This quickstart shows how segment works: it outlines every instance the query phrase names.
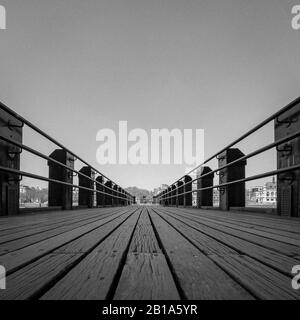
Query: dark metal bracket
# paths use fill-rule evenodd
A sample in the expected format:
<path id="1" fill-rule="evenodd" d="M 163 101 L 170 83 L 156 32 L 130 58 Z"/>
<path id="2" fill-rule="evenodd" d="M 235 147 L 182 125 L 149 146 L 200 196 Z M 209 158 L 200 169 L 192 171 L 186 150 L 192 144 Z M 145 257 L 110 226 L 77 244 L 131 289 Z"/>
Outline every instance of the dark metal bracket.
<path id="1" fill-rule="evenodd" d="M 23 151 L 22 147 L 21 149 L 20 147 L 19 151 L 12 151 L 8 150 L 7 153 L 10 159 L 12 160 L 16 157 L 14 156 L 20 155 Z"/>
<path id="2" fill-rule="evenodd" d="M 291 145 L 287 144 L 285 144 L 281 149 L 280 146 L 276 146 L 277 153 L 278 152 L 282 152 L 287 153 L 283 156 L 291 155 L 293 150 L 293 147 Z"/>
<path id="3" fill-rule="evenodd" d="M 226 190 L 226 187 L 217 187 L 218 192 L 222 194 L 222 195 L 225 194 Z"/>
<path id="4" fill-rule="evenodd" d="M 11 123 L 10 119 L 9 121 L 8 119 L 7 125 L 10 130 L 13 130 L 13 128 L 23 128 L 24 126 L 24 122 L 21 122 L 21 125 L 19 125 Z"/>
<path id="5" fill-rule="evenodd" d="M 295 178 L 295 175 L 292 171 L 291 173 L 285 174 L 285 176 L 284 177 L 280 177 L 280 175 L 278 176 L 278 180 L 283 181 L 287 181 L 289 184 L 290 185 L 294 182 Z"/>
<path id="6" fill-rule="evenodd" d="M 11 185 L 21 182 L 23 178 L 22 176 L 17 177 L 19 178 L 14 178 L 10 176 L 9 175 L 7 182 L 8 180 L 8 184 Z"/>
<path id="7" fill-rule="evenodd" d="M 216 156 L 217 161 L 218 160 L 222 160 L 226 159 L 226 155 L 222 156 L 218 156 L 220 155 Z"/>
<path id="8" fill-rule="evenodd" d="M 293 124 L 291 123 L 296 123 L 298 120 L 298 116 L 293 116 L 295 117 L 290 117 L 285 120 L 279 120 L 279 117 L 277 118 L 276 119 L 277 124 L 287 124 L 286 128 L 287 126 L 287 128 L 291 126 Z"/>
<path id="9" fill-rule="evenodd" d="M 220 171 L 216 172 L 216 175 L 222 177 L 220 178 L 224 177 L 225 173 L 224 171 Z"/>

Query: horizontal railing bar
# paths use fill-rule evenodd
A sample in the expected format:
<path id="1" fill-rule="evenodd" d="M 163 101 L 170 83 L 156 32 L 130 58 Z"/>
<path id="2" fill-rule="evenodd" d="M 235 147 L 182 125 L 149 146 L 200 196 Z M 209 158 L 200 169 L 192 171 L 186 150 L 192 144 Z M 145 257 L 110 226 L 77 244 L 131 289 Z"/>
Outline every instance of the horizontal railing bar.
<path id="1" fill-rule="evenodd" d="M 179 194 L 178 194 L 164 198 L 163 196 L 163 200 L 166 200 L 172 198 L 181 196 L 186 194 L 193 193 L 200 191 L 208 190 L 218 188 L 223 188 L 229 185 L 250 181 L 256 180 L 267 177 L 277 175 L 288 172 L 293 171 L 300 170 L 300 164 L 286 168 L 279 169 L 256 175 L 250 177 L 237 180 L 213 186 L 192 190 Z"/>
<path id="2" fill-rule="evenodd" d="M 288 111 L 300 103 L 300 96 L 293 101 L 263 121 L 247 132 L 219 151 L 191 170 L 173 183 L 168 186 L 170 186 L 178 182 L 184 178 L 185 176 L 190 174 L 205 164 L 212 160 L 225 151 L 235 145 L 249 136 L 260 129 L 264 126 L 284 113 Z"/>
<path id="3" fill-rule="evenodd" d="M 116 190 L 105 185 L 100 183 L 100 182 L 95 179 L 93 179 L 90 177 L 56 160 L 50 157 L 45 155 L 40 152 L 33 149 L 23 144 L 8 138 L 4 137 L 0 135 L 0 140 L 2 140 L 14 145 L 29 152 L 54 163 L 71 171 L 91 181 L 96 183 L 96 184 L 104 187 L 109 190 L 111 190 L 115 192 L 122 193 L 122 192 Z M 124 189 L 123 190 L 126 192 Z"/>
<path id="4" fill-rule="evenodd" d="M 12 174 L 21 176 L 25 176 L 34 179 L 39 180 L 56 183 L 59 184 L 71 187 L 85 190 L 97 193 L 100 193 L 104 195 L 107 195 L 113 198 L 116 198 L 124 200 L 128 200 L 132 202 L 132 196 L 124 198 L 125 197 L 120 197 L 115 195 L 98 190 L 76 185 L 69 183 L 53 179 L 30 173 L 19 170 L 6 167 L 0 166 L 0 171 L 5 172 Z"/>
<path id="5" fill-rule="evenodd" d="M 257 150 L 252 152 L 247 155 L 243 156 L 242 157 L 231 162 L 221 167 L 211 171 L 203 175 L 185 183 L 182 185 L 173 189 L 163 195 L 168 195 L 168 194 L 173 192 L 194 182 L 202 179 L 217 172 L 227 168 L 240 162 L 248 159 L 262 153 L 280 145 L 284 143 L 294 139 L 300 136 L 300 131 L 297 131 L 297 132 L 280 139 L 263 147 L 262 147 Z"/>
<path id="6" fill-rule="evenodd" d="M 87 162 L 56 140 L 42 130 L 40 129 L 32 123 L 27 120 L 21 116 L 1 102 L 0 103 L 0 108 L 21 122 L 25 124 L 33 130 L 35 131 L 56 145 L 72 155 L 80 161 L 89 167 L 102 176 L 106 179 L 112 182 L 113 184 L 117 185 L 119 185 L 110 179 L 108 177 L 92 166 Z"/>

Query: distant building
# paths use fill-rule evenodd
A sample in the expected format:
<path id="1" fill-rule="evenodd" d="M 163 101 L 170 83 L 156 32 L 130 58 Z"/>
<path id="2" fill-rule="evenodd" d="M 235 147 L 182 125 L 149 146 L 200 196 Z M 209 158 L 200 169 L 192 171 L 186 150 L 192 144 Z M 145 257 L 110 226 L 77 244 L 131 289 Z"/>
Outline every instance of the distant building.
<path id="1" fill-rule="evenodd" d="M 275 181 L 275 178 L 273 178 L 272 182 L 268 182 L 263 186 L 257 186 L 252 188 L 247 191 L 247 200 L 251 202 L 259 205 L 270 204 L 275 205 L 277 201 L 277 185 Z"/>

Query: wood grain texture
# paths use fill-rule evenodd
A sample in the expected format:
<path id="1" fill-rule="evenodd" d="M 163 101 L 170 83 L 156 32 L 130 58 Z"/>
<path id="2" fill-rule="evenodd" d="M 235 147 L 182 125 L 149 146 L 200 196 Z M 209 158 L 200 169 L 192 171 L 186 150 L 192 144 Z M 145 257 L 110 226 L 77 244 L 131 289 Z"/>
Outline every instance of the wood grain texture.
<path id="1" fill-rule="evenodd" d="M 54 299 L 67 300 L 71 299 L 72 300 L 102 300 L 106 298 L 112 285 L 120 264 L 123 259 L 140 212 L 138 210 L 128 219 L 110 236 L 98 246 L 89 254 L 62 279 L 40 298 L 43 300 L 50 300 Z"/>
<path id="2" fill-rule="evenodd" d="M 122 300 L 128 300 L 132 299 L 143 300 L 153 300 L 180 299 L 171 271 L 168 266 L 165 256 L 162 254 L 149 218 L 147 210 L 143 209 L 137 225 L 135 229 L 125 264 L 113 299 Z"/>
<path id="3" fill-rule="evenodd" d="M 260 299 L 298 299 L 299 295 L 291 286 L 289 277 L 292 264 L 285 264 L 285 260 L 279 261 L 281 267 L 283 265 L 288 269 L 285 270 L 288 275 L 285 275 L 246 255 L 232 249 L 228 247 L 227 252 L 225 247 L 223 253 L 218 250 L 220 243 L 215 239 L 207 237 L 200 232 L 196 233 L 190 228 L 181 222 L 162 213 L 162 217 L 166 219 L 172 225 L 190 239 L 192 243 L 208 256 L 213 261 L 228 273 L 241 284 L 256 297 Z M 235 241 L 234 244 L 237 248 L 239 241 Z M 265 260 L 267 255 L 270 252 L 265 252 Z M 246 248 L 243 249 L 249 253 Z M 276 262 L 276 254 L 274 259 Z M 161 215 L 160 211 L 157 212 Z"/>
<path id="4" fill-rule="evenodd" d="M 181 235 L 173 228 L 153 211 L 151 211 L 150 216 L 153 222 L 161 240 L 181 286 L 185 294 L 188 299 L 212 300 L 241 299 L 253 299 L 253 297 L 243 288 L 207 257 L 198 249 L 192 245 Z"/>
<path id="5" fill-rule="evenodd" d="M 140 253 L 129 253 L 124 268 L 121 278 L 114 297 L 115 300 L 178 300 L 180 299 L 180 297 L 168 266 L 164 255 L 160 253 Z"/>
<path id="6" fill-rule="evenodd" d="M 4 265 L 8 274 L 35 260 L 44 255 L 45 255 L 69 242 L 78 238 L 111 221 L 123 213 L 119 213 L 100 220 L 67 232 L 60 234 L 53 238 L 47 239 L 13 252 L 0 256 L 0 264 Z M 126 212 L 124 208 L 124 213 Z"/>
<path id="7" fill-rule="evenodd" d="M 0 264 L 5 266 L 7 271 L 7 290 L 0 290 L 0 300 L 47 299 L 90 299 L 94 300 L 111 299 L 218 299 L 239 299 L 250 300 L 255 299 L 300 300 L 300 292 L 291 288 L 291 268 L 300 263 L 300 219 L 245 212 L 225 212 L 214 210 L 154 206 L 150 207 L 133 206 L 75 210 L 61 212 L 57 211 L 10 217 L 0 217 Z"/>

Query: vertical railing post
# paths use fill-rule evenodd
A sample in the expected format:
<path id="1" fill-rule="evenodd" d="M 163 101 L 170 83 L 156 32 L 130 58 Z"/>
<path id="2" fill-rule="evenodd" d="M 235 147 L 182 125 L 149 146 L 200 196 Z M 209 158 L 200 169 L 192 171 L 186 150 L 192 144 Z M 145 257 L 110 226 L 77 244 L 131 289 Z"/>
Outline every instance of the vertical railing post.
<path id="1" fill-rule="evenodd" d="M 73 188 L 70 186 L 60 184 L 52 182 L 49 182 L 48 187 L 48 207 L 59 206 L 66 210 L 71 210 L 73 206 Z M 49 172 L 49 178 L 52 179 L 57 180 L 71 184 L 73 184 L 73 172 L 49 160 L 48 162 Z M 70 154 L 66 151 L 62 149 L 57 149 L 51 153 L 49 157 L 73 169 L 74 169 L 74 156 Z"/>
<path id="2" fill-rule="evenodd" d="M 167 194 L 168 192 L 167 197 L 167 206 L 170 206 L 171 204 L 171 198 L 170 198 L 172 194 L 172 191 L 171 193 L 172 189 L 170 185 L 167 190 Z"/>
<path id="3" fill-rule="evenodd" d="M 122 199 L 123 206 L 126 206 L 126 194 L 124 189 L 122 189 L 122 191 L 123 201 Z"/>
<path id="4" fill-rule="evenodd" d="M 172 189 L 171 196 L 172 194 L 171 202 L 172 206 L 176 206 L 176 192 L 175 188 L 176 190 L 176 185 L 172 185 L 171 188 Z"/>
<path id="5" fill-rule="evenodd" d="M 213 189 L 209 189 L 207 190 L 197 191 L 197 207 L 200 208 L 206 206 L 213 206 Z M 197 180 L 197 189 L 199 189 L 213 186 L 214 173 L 208 175 L 203 178 Z M 212 171 L 210 167 L 206 166 L 202 167 L 199 173 L 198 178 Z"/>
<path id="6" fill-rule="evenodd" d="M 123 190 L 120 186 L 119 191 L 122 192 L 118 195 L 122 198 L 120 200 L 119 198 L 120 205 L 123 206 L 124 205 L 123 202 Z"/>
<path id="7" fill-rule="evenodd" d="M 168 194 L 167 194 L 169 190 L 168 187 L 165 191 L 165 206 L 168 206 Z"/>
<path id="8" fill-rule="evenodd" d="M 126 190 L 124 190 L 124 200 L 125 206 L 128 206 L 128 196 Z"/>
<path id="9" fill-rule="evenodd" d="M 114 197 L 113 198 L 113 206 L 118 206 L 119 202 L 119 199 L 117 198 L 118 194 L 118 185 L 115 184 L 113 188 L 115 191 L 113 193 Z"/>
<path id="10" fill-rule="evenodd" d="M 107 182 L 106 180 L 105 186 L 107 187 L 106 189 L 105 204 L 107 206 L 112 206 L 112 190 L 111 190 L 107 188 L 112 188 L 112 183 L 109 179 Z"/>
<path id="11" fill-rule="evenodd" d="M 20 177 L 18 176 L 3 172 L 0 172 L 0 215 L 14 215 L 19 213 L 20 180 Z M 0 109 L 0 135 L 6 138 L 11 139 L 19 143 L 22 143 L 22 133 L 23 123 L 18 120 L 4 111 Z M 2 140 L 0 140 L 0 166 L 7 167 L 13 169 L 20 170 L 20 155 L 22 151 L 21 149 L 13 145 Z"/>
<path id="12" fill-rule="evenodd" d="M 130 205 L 129 195 L 127 191 L 126 193 L 126 204 L 127 206 Z"/>
<path id="13" fill-rule="evenodd" d="M 177 183 L 178 191 L 177 189 L 178 193 L 177 191 L 178 206 L 183 206 L 184 204 L 184 195 L 181 194 L 184 193 L 184 188 L 183 186 L 184 182 L 182 181 L 178 181 Z"/>
<path id="14" fill-rule="evenodd" d="M 122 193 L 122 188 L 120 187 L 118 187 L 118 188 L 117 192 L 118 191 L 117 195 L 118 197 L 122 197 L 121 191 Z M 122 199 L 121 198 L 117 198 L 118 204 L 118 206 L 122 206 Z"/>
<path id="15" fill-rule="evenodd" d="M 245 182 L 240 182 L 220 188 L 220 203 L 219 205 L 221 210 L 228 210 L 232 207 L 245 207 Z M 245 160 L 224 169 L 219 172 L 219 184 L 221 184 L 245 178 L 245 168 L 248 161 Z M 238 149 L 236 148 L 231 148 L 221 153 L 218 157 L 219 168 L 231 162 L 240 158 L 245 155 Z"/>
<path id="16" fill-rule="evenodd" d="M 105 194 L 98 192 L 96 194 L 97 206 L 101 206 L 101 207 L 105 205 Z M 105 192 L 104 187 L 105 186 L 99 185 L 102 184 L 103 184 L 104 180 L 102 176 L 98 176 L 96 179 L 96 180 L 98 183 L 96 183 L 96 190 L 98 191 Z M 98 184 L 99 182 L 100 184 Z"/>
<path id="17" fill-rule="evenodd" d="M 81 188 L 79 188 L 79 206 L 86 206 L 91 209 L 94 205 L 94 195 L 95 195 L 93 191 L 86 190 Z M 87 178 L 82 176 L 83 175 L 79 175 L 79 186 L 91 189 L 94 189 L 94 182 Z M 95 174 L 91 167 L 87 166 L 85 166 L 80 169 L 80 173 L 81 173 L 88 177 L 94 180 Z"/>
<path id="18" fill-rule="evenodd" d="M 189 191 L 192 191 L 192 183 L 189 181 L 192 181 L 192 178 L 190 176 L 186 175 L 184 178 L 184 194 L 184 206 L 192 206 L 192 193 Z M 188 192 L 190 193 L 185 193 Z"/>
<path id="19" fill-rule="evenodd" d="M 277 175 L 277 211 L 279 215 L 299 217 L 300 215 L 300 170 L 285 173 Z M 280 116 L 280 119 L 275 119 L 275 141 L 297 132 L 300 127 L 300 103 L 292 109 Z M 300 164 L 300 137 L 298 137 L 277 147 L 277 169 L 281 169 Z"/>

